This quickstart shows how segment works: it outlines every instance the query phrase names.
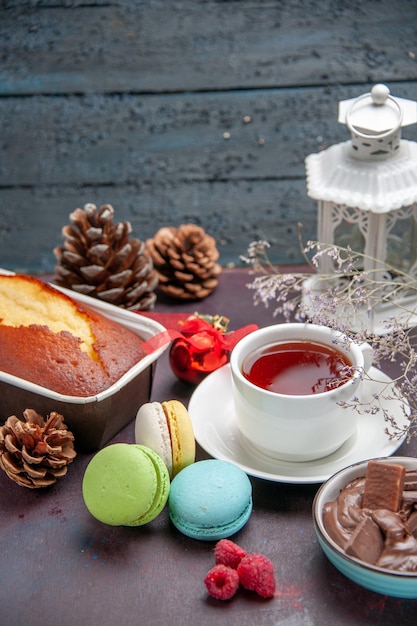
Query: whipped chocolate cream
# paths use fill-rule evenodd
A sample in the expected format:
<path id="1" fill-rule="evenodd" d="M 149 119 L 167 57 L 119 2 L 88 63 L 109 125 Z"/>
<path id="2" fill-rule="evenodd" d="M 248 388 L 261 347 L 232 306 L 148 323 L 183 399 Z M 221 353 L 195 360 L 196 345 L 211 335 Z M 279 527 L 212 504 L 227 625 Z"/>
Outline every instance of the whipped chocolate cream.
<path id="1" fill-rule="evenodd" d="M 325 504 L 323 510 L 323 523 L 329 535 L 346 553 L 367 563 L 392 570 L 407 572 L 417 572 L 417 470 L 405 471 L 402 466 L 375 461 L 369 461 L 366 476 L 354 480 L 341 491 L 336 500 Z"/>

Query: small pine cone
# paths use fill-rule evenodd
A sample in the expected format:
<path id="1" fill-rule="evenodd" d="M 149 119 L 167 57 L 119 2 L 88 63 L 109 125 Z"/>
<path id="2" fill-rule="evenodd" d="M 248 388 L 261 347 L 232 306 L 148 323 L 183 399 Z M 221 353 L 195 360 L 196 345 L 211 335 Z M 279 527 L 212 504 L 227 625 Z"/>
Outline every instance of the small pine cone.
<path id="1" fill-rule="evenodd" d="M 51 412 L 46 422 L 34 409 L 26 409 L 23 413 L 25 421 L 21 420 L 14 415 L 8 417 L 4 425 L 0 427 L 0 466 L 7 474 L 13 480 L 19 485 L 30 488 L 39 488 L 51 485 L 66 474 L 68 464 L 72 462 L 76 455 L 74 448 L 74 437 L 65 424 L 63 416 L 55 412 Z"/>
<path id="2" fill-rule="evenodd" d="M 149 252 L 152 257 L 159 281 L 158 287 L 160 291 L 174 298 L 185 300 L 196 300 L 204 298 L 212 292 L 218 284 L 218 277 L 221 272 L 221 267 L 216 262 L 219 257 L 215 239 L 206 233 L 203 228 L 192 224 L 183 224 L 177 228 L 171 227 L 163 227 L 155 235 L 153 239 L 148 239 L 146 245 Z"/>
<path id="3" fill-rule="evenodd" d="M 153 267 L 152 259 L 146 249 L 145 243 L 136 238 L 130 236 L 132 229 L 130 222 L 113 223 L 114 208 L 109 204 L 103 205 L 98 209 L 94 204 L 86 204 L 83 209 L 79 208 L 69 215 L 71 224 L 63 227 L 64 246 L 55 248 L 54 253 L 58 263 L 55 269 L 57 276 L 56 283 L 80 293 L 92 296 L 127 309 L 148 310 L 153 308 L 156 300 L 157 275 Z"/>

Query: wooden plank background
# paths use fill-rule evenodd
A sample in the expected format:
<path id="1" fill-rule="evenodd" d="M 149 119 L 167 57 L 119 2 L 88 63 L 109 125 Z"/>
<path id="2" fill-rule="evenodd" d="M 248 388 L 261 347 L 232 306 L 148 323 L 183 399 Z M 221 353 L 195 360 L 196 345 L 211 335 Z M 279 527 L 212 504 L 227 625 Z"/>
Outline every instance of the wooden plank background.
<path id="1" fill-rule="evenodd" d="M 316 205 L 306 195 L 304 160 L 307 155 L 349 138 L 347 128 L 337 122 L 338 100 L 365 94 L 377 81 L 388 84 L 393 95 L 417 100 L 417 3 L 413 0 L 229 0 L 72 1 L 67 0 L 7 1 L 0 2 L 0 267 L 34 273 L 53 271 L 55 260 L 51 249 L 61 243 L 61 229 L 74 209 L 88 202 L 113 204 L 118 221 L 131 220 L 134 235 L 145 240 L 162 226 L 193 222 L 199 224 L 217 239 L 222 265 L 238 265 L 250 241 L 264 237 L 272 243 L 272 260 L 290 265 L 301 261 L 296 234 L 298 221 L 303 223 L 306 239 L 316 234 Z M 402 137 L 417 141 L 417 126 L 405 127 Z"/>

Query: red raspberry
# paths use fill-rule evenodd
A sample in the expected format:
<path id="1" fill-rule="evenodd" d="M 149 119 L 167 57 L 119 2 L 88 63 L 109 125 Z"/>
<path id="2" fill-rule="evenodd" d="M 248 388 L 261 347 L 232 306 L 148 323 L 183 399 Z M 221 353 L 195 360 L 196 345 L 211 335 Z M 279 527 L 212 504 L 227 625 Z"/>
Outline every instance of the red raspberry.
<path id="1" fill-rule="evenodd" d="M 211 569 L 207 574 L 204 580 L 206 586 L 209 594 L 213 597 L 220 600 L 227 600 L 232 598 L 235 594 L 239 586 L 239 577 L 236 570 L 222 564 L 218 564 Z"/>
<path id="2" fill-rule="evenodd" d="M 263 555 L 254 553 L 246 555 L 241 561 L 237 569 L 240 582 L 246 589 L 254 591 L 264 598 L 272 597 L 275 593 L 276 585 L 273 566 L 270 560 Z"/>
<path id="3" fill-rule="evenodd" d="M 232 568 L 236 570 L 238 566 L 243 557 L 247 554 L 245 550 L 230 540 L 226 539 L 221 539 L 216 545 L 214 551 L 215 560 L 216 564 L 223 564 Z"/>

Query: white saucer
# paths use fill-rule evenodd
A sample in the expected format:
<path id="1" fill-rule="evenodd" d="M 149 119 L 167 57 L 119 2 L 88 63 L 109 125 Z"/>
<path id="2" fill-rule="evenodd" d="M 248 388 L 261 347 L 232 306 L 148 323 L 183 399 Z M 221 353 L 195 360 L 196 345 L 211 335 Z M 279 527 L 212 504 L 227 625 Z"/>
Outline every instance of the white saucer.
<path id="1" fill-rule="evenodd" d="M 399 448 L 405 438 L 390 440 L 385 431 L 386 425 L 382 410 L 374 414 L 359 414 L 357 432 L 334 453 L 322 459 L 306 462 L 291 462 L 278 460 L 261 453 L 242 437 L 238 429 L 232 396 L 230 365 L 225 365 L 211 374 L 201 382 L 192 395 L 189 404 L 188 409 L 193 425 L 196 440 L 204 450 L 214 458 L 233 462 L 248 474 L 255 477 L 283 483 L 322 483 L 336 472 L 353 463 L 372 458 L 390 456 Z M 369 373 L 372 380 L 363 380 L 364 402 L 368 401 L 392 380 L 382 372 L 372 367 Z M 401 423 L 404 421 L 404 402 L 396 397 L 384 400 L 386 410 Z"/>

